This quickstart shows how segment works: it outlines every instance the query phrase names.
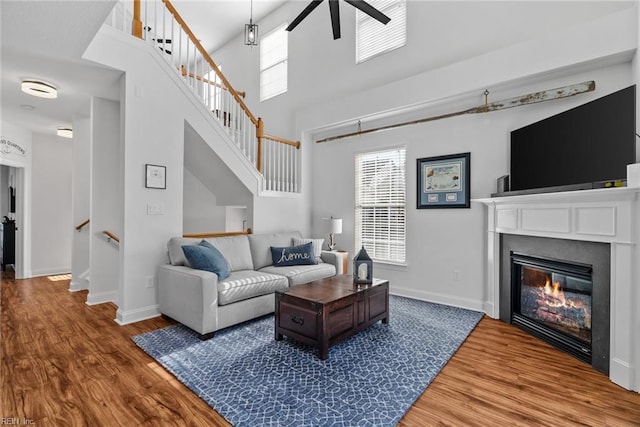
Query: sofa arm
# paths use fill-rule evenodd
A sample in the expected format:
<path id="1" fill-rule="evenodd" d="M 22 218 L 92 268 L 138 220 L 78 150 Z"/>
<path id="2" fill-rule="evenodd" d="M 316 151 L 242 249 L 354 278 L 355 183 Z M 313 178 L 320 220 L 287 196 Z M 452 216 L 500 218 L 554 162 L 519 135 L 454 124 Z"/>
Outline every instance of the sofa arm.
<path id="1" fill-rule="evenodd" d="M 159 307 L 161 313 L 170 317 L 203 335 L 217 330 L 218 318 L 217 320 L 218 295 L 217 288 L 218 278 L 216 274 L 206 271 L 198 270 L 183 266 L 161 265 L 158 269 Z"/>
<path id="2" fill-rule="evenodd" d="M 336 271 L 336 275 L 346 274 L 346 271 L 343 271 L 343 258 L 345 255 L 344 253 L 333 251 L 321 251 L 321 258 L 323 262 L 328 263 L 334 265 Z"/>

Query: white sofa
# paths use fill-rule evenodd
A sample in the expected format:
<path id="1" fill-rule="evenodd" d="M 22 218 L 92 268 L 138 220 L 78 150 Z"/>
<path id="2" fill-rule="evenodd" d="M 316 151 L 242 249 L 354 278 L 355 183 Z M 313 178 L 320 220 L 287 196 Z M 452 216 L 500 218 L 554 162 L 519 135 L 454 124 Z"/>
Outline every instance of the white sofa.
<path id="1" fill-rule="evenodd" d="M 292 246 L 294 238 L 302 239 L 300 232 L 270 234 L 253 234 L 229 237 L 209 238 L 205 239 L 221 252 L 229 265 L 230 275 L 225 280 L 219 280 L 216 274 L 208 271 L 198 270 L 189 267 L 182 248 L 183 245 L 197 245 L 204 239 L 176 237 L 170 239 L 168 246 L 170 264 L 158 267 L 159 304 L 161 313 L 187 326 L 200 334 L 201 339 L 210 339 L 217 330 L 274 312 L 274 291 L 294 285 L 332 276 L 342 273 L 342 257 L 334 252 L 322 251 L 318 264 L 282 267 L 272 266 L 271 246 L 278 247 Z"/>

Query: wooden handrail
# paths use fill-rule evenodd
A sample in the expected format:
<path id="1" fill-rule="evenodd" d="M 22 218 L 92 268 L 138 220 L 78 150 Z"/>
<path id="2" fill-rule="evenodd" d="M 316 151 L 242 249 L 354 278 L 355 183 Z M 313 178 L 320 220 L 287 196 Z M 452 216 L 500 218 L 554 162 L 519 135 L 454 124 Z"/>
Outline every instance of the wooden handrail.
<path id="1" fill-rule="evenodd" d="M 76 230 L 79 231 L 83 228 L 90 223 L 90 219 L 86 219 L 86 220 L 82 222 L 82 223 L 75 227 Z"/>
<path id="2" fill-rule="evenodd" d="M 186 68 L 182 64 L 180 70 L 183 77 L 188 75 L 188 77 L 193 78 L 194 78 L 207 84 L 218 87 L 224 90 L 227 90 L 227 88 L 219 83 L 210 80 L 202 77 L 202 76 L 194 74 L 195 73 L 187 73 Z M 242 91 L 237 91 L 237 93 L 243 98 L 247 97 L 246 96 L 246 92 Z"/>
<path id="3" fill-rule="evenodd" d="M 103 230 L 102 233 L 103 234 L 106 236 L 107 236 L 108 240 L 113 240 L 118 243 L 120 242 L 120 239 L 113 233 L 109 231 L 105 230 Z"/>
<path id="4" fill-rule="evenodd" d="M 169 0 L 162 0 L 169 11 L 174 17 L 178 23 L 189 37 L 191 41 L 211 67 L 211 68 L 218 76 L 221 80 L 223 85 L 228 89 L 236 101 L 251 120 L 253 124 L 257 126 L 257 119 L 251 112 L 243 101 L 238 92 L 234 89 L 205 49 L 186 23 Z"/>
<path id="5" fill-rule="evenodd" d="M 183 234 L 183 237 L 188 238 L 199 238 L 222 237 L 226 237 L 252 234 L 252 230 L 253 229 L 249 228 L 243 231 L 229 232 L 219 232 L 203 233 L 187 234 Z"/>
<path id="6" fill-rule="evenodd" d="M 252 123 L 256 128 L 257 150 L 256 166 L 258 171 L 262 173 L 263 169 L 262 139 L 266 138 L 275 142 L 293 146 L 300 149 L 300 142 L 293 141 L 281 138 L 270 136 L 264 134 L 264 124 L 261 118 L 256 118 L 241 98 L 245 97 L 245 92 L 239 92 L 235 90 L 209 54 L 169 0 L 162 0 L 166 8 L 189 38 L 189 39 L 219 78 L 221 83 L 212 82 L 196 74 L 187 71 L 182 64 L 180 71 L 183 76 L 187 75 L 198 80 L 221 87 L 229 92 L 240 107 Z M 134 0 L 134 10 L 137 2 L 139 8 L 140 0 Z M 134 21 L 133 26 L 137 25 L 134 12 Z M 140 30 L 142 32 L 142 25 Z"/>
<path id="7" fill-rule="evenodd" d="M 264 134 L 262 137 L 269 140 L 280 143 L 293 146 L 297 149 L 299 149 L 301 144 L 300 141 L 293 141 L 282 138 Z"/>

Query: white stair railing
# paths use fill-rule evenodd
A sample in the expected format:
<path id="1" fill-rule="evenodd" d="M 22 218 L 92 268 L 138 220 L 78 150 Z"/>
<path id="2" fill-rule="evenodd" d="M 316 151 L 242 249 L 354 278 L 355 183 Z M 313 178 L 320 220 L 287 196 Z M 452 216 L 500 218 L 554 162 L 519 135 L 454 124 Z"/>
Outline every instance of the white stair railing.
<path id="1" fill-rule="evenodd" d="M 225 130 L 230 139 L 263 176 L 263 191 L 299 192 L 300 143 L 270 136 L 264 134 L 262 120 L 253 115 L 241 98 L 245 95 L 235 90 L 168 0 L 134 0 L 128 3 L 118 2 L 104 23 L 131 35 L 135 24 L 136 6 L 140 8 L 139 12 L 142 30 L 140 37 L 152 44 L 157 51 L 171 66 L 182 79 L 191 91 Z"/>

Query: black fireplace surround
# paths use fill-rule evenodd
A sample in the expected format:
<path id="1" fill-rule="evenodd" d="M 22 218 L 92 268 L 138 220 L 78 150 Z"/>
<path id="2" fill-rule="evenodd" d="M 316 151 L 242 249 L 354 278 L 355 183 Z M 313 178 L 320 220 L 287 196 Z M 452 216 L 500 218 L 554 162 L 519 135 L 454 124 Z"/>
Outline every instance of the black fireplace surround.
<path id="1" fill-rule="evenodd" d="M 610 310 L 610 244 L 503 234 L 501 240 L 500 315 L 500 319 L 514 325 L 589 364 L 602 373 L 609 374 Z"/>

